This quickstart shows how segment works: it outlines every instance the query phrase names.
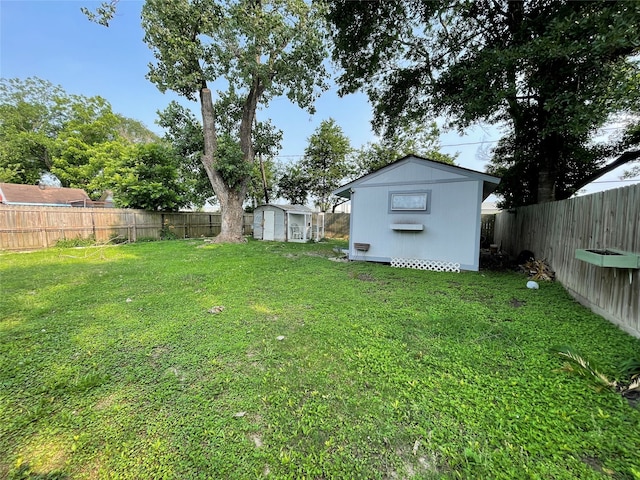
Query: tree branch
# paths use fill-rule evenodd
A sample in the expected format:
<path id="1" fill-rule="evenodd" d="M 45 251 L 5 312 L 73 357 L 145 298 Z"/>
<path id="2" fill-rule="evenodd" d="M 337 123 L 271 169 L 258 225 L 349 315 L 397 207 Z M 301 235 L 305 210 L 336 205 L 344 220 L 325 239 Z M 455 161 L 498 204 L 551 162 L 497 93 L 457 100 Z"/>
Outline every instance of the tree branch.
<path id="1" fill-rule="evenodd" d="M 601 168 L 578 183 L 573 188 L 573 194 L 585 186 L 599 178 L 605 174 L 625 164 L 635 160 L 640 159 L 640 150 L 633 150 L 624 153 L 614 161 Z"/>
<path id="2" fill-rule="evenodd" d="M 118 0 L 103 1 L 100 6 L 96 8 L 95 12 L 90 11 L 87 7 L 80 7 L 81 12 L 91 21 L 103 26 L 109 27 L 109 23 L 113 18 L 116 12 L 117 5 L 120 1 Z"/>

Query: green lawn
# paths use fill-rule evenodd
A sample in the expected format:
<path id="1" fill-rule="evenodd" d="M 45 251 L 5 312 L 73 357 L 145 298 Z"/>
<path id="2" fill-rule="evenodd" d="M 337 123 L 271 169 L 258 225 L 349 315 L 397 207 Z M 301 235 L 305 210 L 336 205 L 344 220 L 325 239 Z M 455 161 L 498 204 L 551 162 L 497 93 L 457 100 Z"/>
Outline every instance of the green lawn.
<path id="1" fill-rule="evenodd" d="M 0 478 L 74 479 L 79 478 L 181 479 L 270 478 L 447 478 L 640 479 L 640 410 L 615 393 L 595 391 L 588 380 L 559 370 L 564 362 L 548 350 L 555 345 L 569 345 L 596 361 L 610 375 L 616 364 L 640 352 L 640 342 L 575 303 L 558 284 L 544 283 L 539 290 L 527 290 L 525 277 L 515 273 L 441 273 L 396 269 L 384 265 L 328 261 L 336 244 L 286 244 L 252 241 L 238 245 L 216 245 L 196 240 L 0 254 Z"/>

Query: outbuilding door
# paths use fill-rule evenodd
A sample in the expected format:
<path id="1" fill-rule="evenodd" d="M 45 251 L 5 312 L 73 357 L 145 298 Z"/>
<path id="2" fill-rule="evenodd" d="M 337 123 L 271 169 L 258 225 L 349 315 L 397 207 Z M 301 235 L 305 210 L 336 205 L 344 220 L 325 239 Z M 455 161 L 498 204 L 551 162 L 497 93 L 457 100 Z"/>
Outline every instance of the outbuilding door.
<path id="1" fill-rule="evenodd" d="M 264 221 L 263 230 L 263 240 L 269 240 L 273 241 L 275 237 L 274 238 L 275 230 L 275 212 L 273 211 L 265 210 L 263 213 L 263 223 Z"/>

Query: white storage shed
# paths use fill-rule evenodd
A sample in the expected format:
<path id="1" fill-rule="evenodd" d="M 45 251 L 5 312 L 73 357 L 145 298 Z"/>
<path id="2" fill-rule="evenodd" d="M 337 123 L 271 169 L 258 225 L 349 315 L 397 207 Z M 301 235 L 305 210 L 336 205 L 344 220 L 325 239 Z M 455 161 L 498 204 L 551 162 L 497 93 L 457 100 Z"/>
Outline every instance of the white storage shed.
<path id="1" fill-rule="evenodd" d="M 305 242 L 312 238 L 312 220 L 313 210 L 303 205 L 284 205 L 266 204 L 258 207 L 254 210 L 253 229 L 253 235 L 255 239 L 290 242 Z"/>
<path id="2" fill-rule="evenodd" d="M 481 221 L 481 204 L 495 189 L 500 182 L 499 178 L 483 173 L 411 155 L 402 158 L 374 172 L 353 181 L 337 189 L 334 194 L 351 200 L 349 247 L 348 256 L 352 260 L 387 262 L 394 266 L 446 271 L 472 270 L 477 271 L 479 267 Z"/>

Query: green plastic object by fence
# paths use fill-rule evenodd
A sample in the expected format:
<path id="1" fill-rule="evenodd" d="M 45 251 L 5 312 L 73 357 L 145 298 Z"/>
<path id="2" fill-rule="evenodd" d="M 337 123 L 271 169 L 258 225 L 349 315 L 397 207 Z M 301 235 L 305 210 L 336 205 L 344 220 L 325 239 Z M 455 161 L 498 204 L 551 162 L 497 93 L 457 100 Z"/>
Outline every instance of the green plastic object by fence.
<path id="1" fill-rule="evenodd" d="M 640 268 L 640 255 L 611 248 L 605 249 L 577 249 L 575 253 L 575 258 L 600 267 L 623 268 L 627 268 L 636 269 Z"/>

